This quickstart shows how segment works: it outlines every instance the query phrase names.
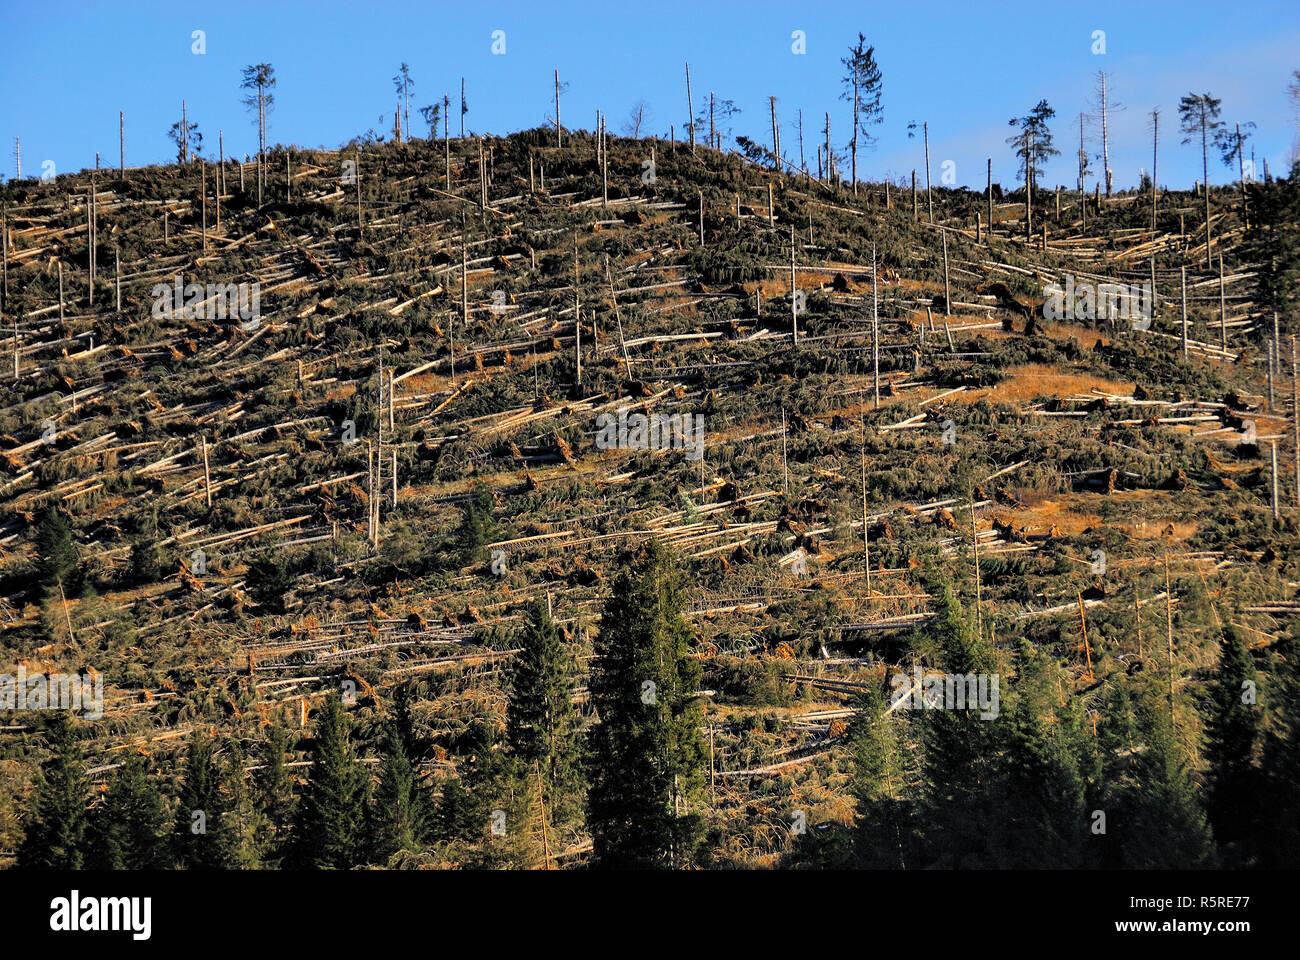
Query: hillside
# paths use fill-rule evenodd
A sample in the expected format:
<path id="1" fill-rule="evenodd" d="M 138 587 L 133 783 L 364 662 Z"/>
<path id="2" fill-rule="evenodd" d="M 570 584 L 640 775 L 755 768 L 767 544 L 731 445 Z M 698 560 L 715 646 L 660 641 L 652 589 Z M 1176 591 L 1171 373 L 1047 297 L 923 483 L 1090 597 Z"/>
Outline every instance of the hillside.
<path id="1" fill-rule="evenodd" d="M 579 727 L 596 723 L 587 677 L 620 564 L 656 540 L 679 570 L 702 698 L 704 866 L 841 866 L 851 855 L 854 817 L 883 796 L 863 787 L 873 744 L 887 743 L 888 801 L 925 794 L 938 747 L 923 715 L 893 712 L 882 741 L 861 724 L 864 700 L 899 674 L 955 669 L 941 636 L 973 635 L 1004 684 L 1002 707 L 1021 735 L 1096 759 L 1077 769 L 1080 809 L 1092 810 L 1152 734 L 1141 711 L 1153 703 L 1188 790 L 1205 794 L 1213 752 L 1208 728 L 1225 628 L 1237 630 L 1265 692 L 1263 730 L 1290 743 L 1280 706 L 1297 605 L 1294 315 L 1276 293 L 1293 255 L 1277 236 L 1294 208 L 1295 179 L 1250 184 L 1246 221 L 1240 191 L 1214 190 L 1208 268 L 1202 196 L 1161 191 L 1153 227 L 1151 194 L 1036 190 L 1028 230 L 1024 189 L 971 191 L 825 182 L 720 151 L 659 140 L 608 139 L 537 129 L 506 137 L 269 151 L 260 207 L 255 162 L 198 163 L 74 174 L 8 184 L 0 443 L 0 672 L 102 675 L 105 715 L 75 720 L 95 807 L 129 756 L 142 755 L 174 818 L 195 734 L 213 737 L 221 762 L 244 767 L 251 797 L 274 750 L 292 783 L 281 814 L 303 794 L 325 700 L 342 692 L 357 757 L 382 797 L 386 723 L 399 713 L 442 829 L 415 850 L 362 862 L 412 866 L 583 866 L 593 849 L 578 790 L 539 798 L 501 770 L 510 678 L 531 601 L 547 606 L 574 663 Z M 0 864 L 18 855 L 54 722 L 49 713 L 0 710 Z M 1155 281 L 1152 323 L 1052 315 L 1049 286 Z M 702 444 L 616 439 L 619 410 L 702 426 Z M 222 789 L 269 822 L 246 846 L 251 861 L 271 866 L 286 828 L 234 785 Z M 211 284 L 249 284 L 261 313 L 223 311 Z M 1021 865 L 938 849 L 921 840 L 914 855 L 933 865 Z M 166 306 L 176 283 L 205 285 L 192 316 Z M 1102 858 L 1123 865 L 1169 865 L 1133 844 Z M 505 836 L 489 829 L 496 809 L 508 811 Z M 1005 743 L 992 753 L 1013 767 L 1020 757 Z M 1283 344 L 1271 377 L 1269 339 Z"/>

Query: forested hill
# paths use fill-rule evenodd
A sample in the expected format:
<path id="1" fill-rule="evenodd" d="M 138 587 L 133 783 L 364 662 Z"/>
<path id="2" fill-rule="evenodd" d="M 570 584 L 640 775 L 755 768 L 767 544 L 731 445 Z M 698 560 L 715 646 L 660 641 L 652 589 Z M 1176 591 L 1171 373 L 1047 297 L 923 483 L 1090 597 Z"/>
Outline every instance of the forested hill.
<path id="1" fill-rule="evenodd" d="M 992 184 L 983 192 L 842 179 L 776 167 L 769 152 L 538 129 L 508 136 L 354 143 L 338 151 L 269 148 L 264 159 L 93 171 L 6 184 L 0 435 L 0 677 L 74 676 L 102 689 L 102 711 L 21 709 L 13 681 L 0 688 L 0 862 L 12 866 L 764 867 L 1247 866 L 1294 863 L 1298 850 L 1296 718 L 1300 711 L 1294 350 L 1300 175 L 1199 192 L 1070 190 Z M 953 677 L 980 709 L 952 708 Z M 1123 285 L 1112 313 L 1100 284 Z"/>

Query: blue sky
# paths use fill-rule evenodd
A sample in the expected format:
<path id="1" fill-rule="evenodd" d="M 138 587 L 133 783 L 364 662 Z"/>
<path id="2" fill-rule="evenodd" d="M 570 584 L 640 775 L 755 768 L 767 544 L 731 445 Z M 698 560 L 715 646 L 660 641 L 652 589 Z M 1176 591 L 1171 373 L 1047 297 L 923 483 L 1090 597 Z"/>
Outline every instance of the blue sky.
<path id="1" fill-rule="evenodd" d="M 224 130 L 227 152 L 255 152 L 255 126 L 240 102 L 239 75 L 244 64 L 269 60 L 279 78 L 270 141 L 332 148 L 369 128 L 389 128 L 395 103 L 391 78 L 406 60 L 416 83 L 411 110 L 450 94 L 455 118 L 461 76 L 467 83 L 467 129 L 498 134 L 542 124 L 551 108 L 552 70 L 568 84 L 560 109 L 565 126 L 592 127 L 597 108 L 606 111 L 611 132 L 621 132 L 633 103 L 648 103 L 650 131 L 664 134 L 687 121 L 683 63 L 689 60 L 697 110 L 711 91 L 741 107 L 731 132 L 769 141 L 768 95 L 776 95 L 784 152 L 797 155 L 796 111 L 802 109 L 809 164 L 827 110 L 838 149 L 850 135 L 850 105 L 840 99 L 841 58 L 860 30 L 875 47 L 884 78 L 884 121 L 876 147 L 858 158 L 863 178 L 906 177 L 924 165 L 920 139 L 907 138 L 908 121 L 930 122 L 932 176 L 937 184 L 947 159 L 958 183 L 983 187 L 986 156 L 993 156 L 995 180 L 1009 185 L 1016 178 L 1007 122 L 1045 97 L 1058 112 L 1053 127 L 1061 155 L 1049 165 L 1043 180 L 1070 186 L 1075 180 L 1079 112 L 1089 107 L 1095 72 L 1105 68 L 1117 109 L 1110 124 L 1115 187 L 1131 187 L 1151 161 L 1150 109 L 1161 107 L 1160 183 L 1185 188 L 1201 175 L 1199 151 L 1179 144 L 1176 107 L 1183 93 L 1207 91 L 1223 99 L 1223 121 L 1253 121 L 1257 167 L 1285 171 L 1296 136 L 1296 111 L 1285 92 L 1292 71 L 1300 68 L 1300 4 L 1292 0 L 1252 0 L 1251 4 L 1141 2 L 873 3 L 656 2 L 439 3 L 317 2 L 23 3 L 4 0 L 0 54 L 2 164 L 6 177 L 14 176 L 13 137 L 21 136 L 24 176 L 38 175 L 48 159 L 59 173 L 93 165 L 97 149 L 108 167 L 118 162 L 118 110 L 126 112 L 127 165 L 163 162 L 175 157 L 165 132 L 179 117 L 182 97 L 214 155 L 218 128 Z M 1237 175 L 1214 159 L 1211 180 L 1224 183 Z M 492 54 L 494 30 L 505 31 L 505 55 Z M 192 53 L 194 30 L 204 30 L 206 54 Z M 793 32 L 804 31 L 806 54 L 792 52 Z M 1092 53 L 1096 30 L 1105 31 L 1105 55 Z"/>

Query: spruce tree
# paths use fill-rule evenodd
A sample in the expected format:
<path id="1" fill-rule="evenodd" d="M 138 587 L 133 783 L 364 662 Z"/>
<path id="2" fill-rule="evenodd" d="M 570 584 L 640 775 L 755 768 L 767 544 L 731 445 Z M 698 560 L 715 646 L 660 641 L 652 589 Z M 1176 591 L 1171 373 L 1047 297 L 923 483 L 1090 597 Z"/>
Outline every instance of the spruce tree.
<path id="1" fill-rule="evenodd" d="M 1300 622 L 1275 644 L 1272 652 L 1267 691 L 1268 703 L 1268 722 L 1262 767 L 1266 775 L 1260 830 L 1261 867 L 1293 869 L 1300 860 Z"/>
<path id="2" fill-rule="evenodd" d="M 625 557 L 603 610 L 589 685 L 599 720 L 590 734 L 591 784 L 588 795 L 588 823 L 593 839 L 594 862 L 601 867 L 638 868 L 674 868 L 689 865 L 698 852 L 703 833 L 702 792 L 704 746 L 700 730 L 702 711 L 697 695 L 701 664 L 689 654 L 690 629 L 682 617 L 681 575 L 669 550 L 653 540 L 636 555 Z"/>
<path id="3" fill-rule="evenodd" d="M 1004 812 L 1000 807 L 1002 796 L 997 783 L 998 726 L 1005 721 L 981 719 L 978 709 L 952 710 L 939 708 L 922 711 L 923 761 L 922 808 L 929 856 L 935 865 L 950 868 L 993 868 L 1001 863 L 1002 852 L 996 839 Z M 937 645 L 938 666 L 948 675 L 986 674 L 993 683 L 994 664 L 990 650 L 968 622 L 949 584 L 943 581 L 931 589 L 938 594 L 936 614 L 927 631 Z"/>
<path id="4" fill-rule="evenodd" d="M 28 824 L 26 836 L 18 857 L 19 866 L 28 869 L 82 869 L 85 862 L 88 819 L 86 809 L 89 786 L 81 750 L 71 719 L 64 713 L 58 713 L 47 736 L 52 755 L 43 765 L 35 802 L 32 822 Z"/>
<path id="5" fill-rule="evenodd" d="M 370 860 L 383 865 L 398 851 L 417 851 L 430 836 L 432 811 L 431 796 L 420 780 L 418 771 L 413 764 L 396 724 L 390 724 L 387 731 L 379 774 L 379 782 L 370 811 L 371 823 Z"/>
<path id="6" fill-rule="evenodd" d="M 226 816 L 228 805 L 221 789 L 221 770 L 214 754 L 214 744 L 202 732 L 195 732 L 190 741 L 172 834 L 172 853 L 178 864 L 187 869 L 227 869 L 234 865 L 234 839 Z"/>
<path id="7" fill-rule="evenodd" d="M 91 866 L 96 869 L 121 870 L 161 869 L 169 865 L 165 837 L 165 813 L 161 796 L 150 774 L 149 765 L 143 753 L 131 753 L 114 773 L 102 803 L 94 809 L 91 819 Z"/>
<path id="8" fill-rule="evenodd" d="M 1214 852 L 1211 831 L 1196 796 L 1189 769 L 1174 736 L 1165 693 L 1159 684 L 1137 691 L 1136 701 L 1121 687 L 1099 711 L 1103 719 L 1099 733 L 1100 749 L 1105 760 L 1104 789 L 1099 793 L 1098 808 L 1105 814 L 1107 833 L 1095 837 L 1101 866 L 1113 869 L 1189 869 L 1213 866 Z"/>
<path id="9" fill-rule="evenodd" d="M 1002 761 L 1000 765 L 1001 814 L 994 820 L 1002 853 L 999 865 L 1007 868 L 1066 869 L 1082 866 L 1090 852 L 1086 845 L 1084 798 L 1085 784 L 1077 758 L 1086 748 L 1080 735 L 1082 725 L 1074 702 L 1060 703 L 1061 668 L 1022 639 L 1017 648 L 1015 696 L 1003 706 Z"/>
<path id="10" fill-rule="evenodd" d="M 38 574 L 43 585 L 50 590 L 57 591 L 60 583 L 66 594 L 74 594 L 77 586 L 77 558 L 71 525 L 63 512 L 54 507 L 47 507 L 41 515 L 37 525 L 36 549 L 38 558 Z"/>
<path id="11" fill-rule="evenodd" d="M 461 522 L 455 537 L 455 545 L 461 556 L 462 562 L 467 564 L 477 562 L 483 559 L 485 546 L 495 536 L 496 524 L 493 514 L 494 502 L 492 495 L 487 489 L 476 488 L 463 506 Z"/>
<path id="12" fill-rule="evenodd" d="M 241 869 L 255 869 L 262 866 L 267 848 L 267 832 L 264 814 L 251 777 L 245 769 L 245 754 L 241 744 L 232 743 L 222 775 L 222 788 L 227 798 L 226 810 L 224 815 L 226 831 L 230 839 L 229 859 L 231 867 Z"/>
<path id="13" fill-rule="evenodd" d="M 1206 721 L 1208 774 L 1206 811 L 1216 839 L 1228 863 L 1234 865 L 1253 858 L 1253 853 L 1242 845 L 1249 846 L 1258 812 L 1257 803 L 1263 784 L 1252 759 L 1260 726 L 1255 665 L 1238 630 L 1228 623 L 1222 630 L 1218 673 L 1210 689 L 1210 711 Z"/>
<path id="14" fill-rule="evenodd" d="M 878 690 L 870 690 L 859 699 L 846 737 L 852 753 L 853 771 L 848 790 L 856 801 L 854 845 L 858 866 L 868 869 L 906 869 L 911 838 L 910 806 L 906 798 L 898 738 L 893 724 L 902 724 L 904 719 L 886 713 L 884 699 Z"/>
<path id="15" fill-rule="evenodd" d="M 257 802 L 261 815 L 259 826 L 261 834 L 259 841 L 263 862 L 269 866 L 276 866 L 288 852 L 294 812 L 293 784 L 287 765 L 287 754 L 291 741 L 290 734 L 281 723 L 273 723 L 269 728 L 267 739 L 262 743 L 261 762 L 254 776 Z"/>
<path id="16" fill-rule="evenodd" d="M 321 869 L 348 869 L 364 861 L 364 833 L 368 778 L 355 762 L 355 753 L 350 742 L 351 723 L 338 696 L 332 695 L 326 699 L 316 723 L 309 784 L 300 802 L 295 822 L 292 864 L 300 868 Z"/>
<path id="17" fill-rule="evenodd" d="M 574 666 L 572 658 L 565 649 L 558 630 L 549 616 L 544 603 L 535 600 L 528 612 L 528 619 L 517 644 L 522 649 L 514 661 L 507 718 L 507 741 L 527 776 L 537 766 L 543 779 L 549 818 L 557 819 L 568 815 L 578 793 L 576 738 L 577 715 L 572 703 Z"/>

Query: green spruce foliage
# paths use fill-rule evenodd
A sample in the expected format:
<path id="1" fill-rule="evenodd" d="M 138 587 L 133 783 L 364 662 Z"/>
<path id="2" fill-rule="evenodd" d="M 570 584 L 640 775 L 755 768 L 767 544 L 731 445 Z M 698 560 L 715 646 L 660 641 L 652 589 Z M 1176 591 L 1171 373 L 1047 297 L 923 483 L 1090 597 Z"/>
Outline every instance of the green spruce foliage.
<path id="1" fill-rule="evenodd" d="M 325 700 L 316 722 L 309 784 L 300 802 L 294 828 L 294 846 L 290 865 L 311 869 L 348 869 L 365 861 L 365 815 L 369 780 L 367 775 L 355 761 L 356 757 L 351 741 L 352 724 L 344 709 L 340 697 L 332 695 Z"/>
<path id="2" fill-rule="evenodd" d="M 32 869 L 81 869 L 85 865 L 87 828 L 86 804 L 89 787 L 79 742 L 71 720 L 65 713 L 58 713 L 55 717 L 48 739 L 51 755 L 42 768 L 34 805 L 34 811 L 18 860 L 20 867 Z"/>
<path id="3" fill-rule="evenodd" d="M 702 796 L 703 741 L 700 731 L 702 712 L 698 699 L 699 661 L 689 655 L 691 631 L 683 619 L 681 571 L 666 548 L 653 541 L 632 556 L 625 557 L 603 610 L 589 686 L 599 719 L 590 736 L 591 785 L 588 797 L 588 823 L 593 839 L 595 864 L 606 868 L 680 868 L 692 863 L 699 849 L 703 831 Z"/>

